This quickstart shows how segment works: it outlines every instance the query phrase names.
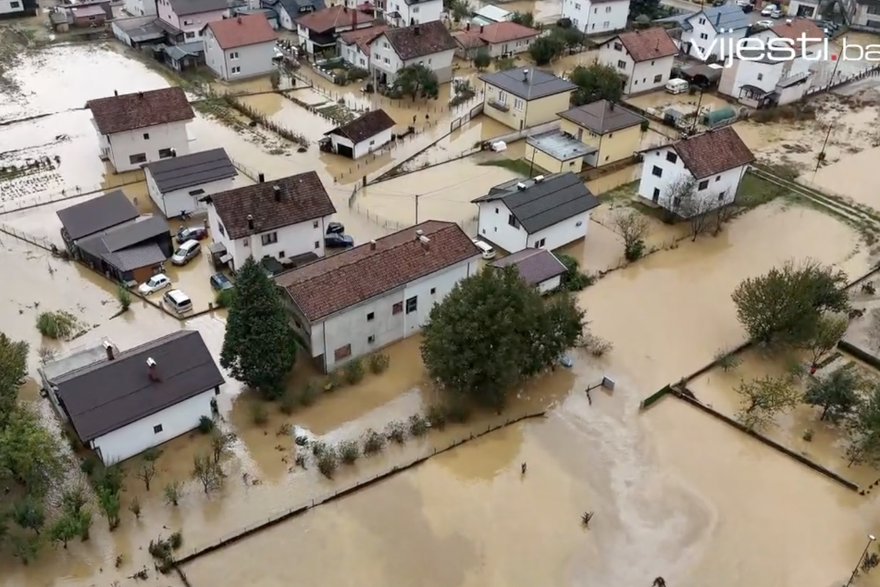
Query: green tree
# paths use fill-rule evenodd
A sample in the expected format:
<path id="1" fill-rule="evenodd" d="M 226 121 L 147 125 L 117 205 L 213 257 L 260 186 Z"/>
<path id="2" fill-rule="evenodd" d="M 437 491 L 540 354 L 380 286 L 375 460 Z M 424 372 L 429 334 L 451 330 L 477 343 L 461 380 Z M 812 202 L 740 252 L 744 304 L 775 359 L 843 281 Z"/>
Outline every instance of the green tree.
<path id="1" fill-rule="evenodd" d="M 536 28 L 535 23 L 534 14 L 531 12 L 527 12 L 515 11 L 510 20 L 518 24 L 528 27 L 532 28 Z"/>
<path id="2" fill-rule="evenodd" d="M 454 22 L 459 22 L 471 15 L 471 7 L 467 0 L 456 0 L 452 3 L 451 12 Z"/>
<path id="3" fill-rule="evenodd" d="M 436 74 L 425 66 L 419 64 L 415 64 L 399 69 L 394 81 L 394 85 L 402 94 L 409 95 L 412 99 L 416 99 L 420 94 L 422 98 L 436 98 L 439 93 L 439 83 Z"/>
<path id="4" fill-rule="evenodd" d="M 547 65 L 564 51 L 565 47 L 564 43 L 557 37 L 551 35 L 537 38 L 529 48 L 529 53 L 535 61 L 536 65 L 541 66 Z"/>
<path id="5" fill-rule="evenodd" d="M 14 341 L 4 334 L 0 332 L 0 428 L 4 427 L 17 402 L 18 388 L 21 382 L 27 375 L 27 360 L 29 347 L 26 342 Z"/>
<path id="6" fill-rule="evenodd" d="M 845 449 L 846 456 L 849 460 L 848 466 L 855 464 L 867 464 L 876 465 L 880 464 L 880 385 L 875 384 L 865 399 L 860 402 L 852 418 L 847 421 L 847 429 Z"/>
<path id="7" fill-rule="evenodd" d="M 573 27 L 568 28 L 558 27 L 552 31 L 551 36 L 554 37 L 565 49 L 573 50 L 583 45 L 586 41 L 586 37 L 584 33 L 578 29 Z"/>
<path id="8" fill-rule="evenodd" d="M 473 62 L 475 68 L 480 71 L 485 70 L 491 63 L 491 56 L 489 52 L 484 49 L 479 49 L 474 57 Z"/>
<path id="9" fill-rule="evenodd" d="M 500 410 L 504 406 L 509 392 L 517 382 L 551 365 L 565 349 L 572 347 L 585 331 L 584 314 L 569 296 L 560 296 L 547 305 L 536 289 L 527 285 L 512 266 L 504 269 L 484 271 L 459 282 L 445 299 L 431 310 L 429 323 L 423 328 L 422 357 L 432 377 L 440 382 L 448 392 Z"/>
<path id="10" fill-rule="evenodd" d="M 272 398 L 280 397 L 283 391 L 283 380 L 294 364 L 297 350 L 297 338 L 290 326 L 288 313 L 273 280 L 255 260 L 249 257 L 241 267 L 236 284 L 237 292 L 230 307 L 221 355 L 221 364 L 236 379 Z"/>
<path id="11" fill-rule="evenodd" d="M 616 69 L 608 65 L 597 62 L 587 66 L 576 66 L 570 77 L 570 81 L 579 87 L 572 95 L 572 105 L 578 106 L 603 99 L 616 102 L 621 99 L 623 92 L 623 81 Z"/>
<path id="12" fill-rule="evenodd" d="M 768 376 L 747 382 L 743 382 L 736 388 L 736 392 L 741 396 L 742 405 L 737 413 L 737 417 L 741 423 L 750 429 L 770 424 L 778 413 L 796 407 L 801 398 L 801 392 L 793 386 L 791 380 L 787 377 L 772 377 Z"/>
<path id="13" fill-rule="evenodd" d="M 826 377 L 813 379 L 809 382 L 803 401 L 809 405 L 823 408 L 819 420 L 828 420 L 835 423 L 839 422 L 852 413 L 859 407 L 861 400 L 861 390 L 865 385 L 865 381 L 858 373 L 855 365 L 851 363 L 835 370 Z"/>
<path id="14" fill-rule="evenodd" d="M 12 512 L 12 518 L 18 526 L 24 529 L 30 529 L 39 534 L 45 523 L 45 512 L 42 504 L 32 496 L 29 496 L 14 504 Z"/>
<path id="15" fill-rule="evenodd" d="M 804 344 L 804 348 L 810 352 L 812 365 L 816 365 L 824 359 L 828 354 L 834 350 L 847 331 L 849 324 L 848 318 L 844 314 L 825 313 L 820 315 L 817 321 L 815 329 L 812 335 Z"/>
<path id="16" fill-rule="evenodd" d="M 758 277 L 748 278 L 739 284 L 732 295 L 737 311 L 738 319 L 755 343 L 776 343 L 804 345 L 815 338 L 823 312 L 846 312 L 849 308 L 849 301 L 845 289 L 846 277 L 845 273 L 808 261 L 799 265 L 789 262 Z"/>
<path id="17" fill-rule="evenodd" d="M 40 422 L 37 415 L 19 404 L 13 411 L 5 427 L 0 428 L 0 477 L 8 476 L 24 486 L 33 494 L 38 495 L 42 494 L 60 474 L 62 467 L 62 457 L 61 448 L 58 441 Z"/>
<path id="18" fill-rule="evenodd" d="M 63 512 L 51 525 L 49 529 L 49 536 L 52 541 L 57 543 L 61 543 L 65 549 L 70 541 L 80 534 L 80 523 L 76 516 L 67 512 Z"/>

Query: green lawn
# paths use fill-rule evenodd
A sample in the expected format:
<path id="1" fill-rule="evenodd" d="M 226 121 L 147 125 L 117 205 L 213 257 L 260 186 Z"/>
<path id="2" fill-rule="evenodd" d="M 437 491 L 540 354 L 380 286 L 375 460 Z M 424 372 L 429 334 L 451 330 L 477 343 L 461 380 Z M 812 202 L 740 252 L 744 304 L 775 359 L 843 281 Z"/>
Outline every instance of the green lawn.
<path id="1" fill-rule="evenodd" d="M 478 164 L 482 166 L 491 166 L 505 168 L 524 177 L 531 177 L 536 168 L 534 168 L 526 161 L 519 159 L 515 160 L 511 159 L 499 159 L 480 163 Z"/>

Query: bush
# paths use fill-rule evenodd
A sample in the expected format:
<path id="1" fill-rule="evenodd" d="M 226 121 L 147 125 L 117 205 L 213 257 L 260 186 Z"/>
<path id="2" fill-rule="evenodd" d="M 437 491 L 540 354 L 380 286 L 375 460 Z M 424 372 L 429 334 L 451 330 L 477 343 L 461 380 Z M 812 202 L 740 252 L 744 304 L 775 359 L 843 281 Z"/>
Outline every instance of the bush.
<path id="1" fill-rule="evenodd" d="M 441 404 L 433 404 L 428 407 L 425 418 L 430 426 L 439 430 L 443 430 L 445 427 L 448 419 L 445 407 Z"/>
<path id="2" fill-rule="evenodd" d="M 360 457 L 360 448 L 356 440 L 345 440 L 340 443 L 337 451 L 342 462 L 346 464 L 352 464 Z"/>
<path id="3" fill-rule="evenodd" d="M 56 312 L 41 312 L 37 317 L 36 327 L 40 333 L 44 336 L 55 339 L 69 339 L 76 333 L 79 323 L 75 316 L 65 311 L 60 311 Z"/>
<path id="4" fill-rule="evenodd" d="M 390 421 L 386 427 L 385 434 L 387 438 L 398 444 L 403 444 L 407 437 L 407 427 L 402 421 Z"/>
<path id="5" fill-rule="evenodd" d="M 359 358 L 355 358 L 347 363 L 344 368 L 344 376 L 347 383 L 352 385 L 360 382 L 363 378 L 365 373 L 362 361 Z"/>
<path id="6" fill-rule="evenodd" d="M 313 456 L 318 457 L 325 452 L 329 448 L 327 444 L 322 441 L 316 441 L 311 445 Z"/>
<path id="7" fill-rule="evenodd" d="M 331 371 L 327 376 L 324 383 L 323 388 L 325 392 L 329 393 L 341 387 L 341 379 L 337 371 Z"/>
<path id="8" fill-rule="evenodd" d="M 428 430 L 428 421 L 420 414 L 413 414 L 408 420 L 408 424 L 409 434 L 414 437 L 420 437 L 425 435 Z"/>
<path id="9" fill-rule="evenodd" d="M 120 304 L 120 309 L 124 312 L 128 310 L 132 302 L 132 297 L 131 293 L 127 287 L 123 283 L 119 283 L 117 289 L 117 298 Z"/>
<path id="10" fill-rule="evenodd" d="M 335 451 L 332 447 L 328 447 L 317 456 L 317 463 L 319 471 L 327 478 L 332 478 L 338 467 L 339 461 Z"/>
<path id="11" fill-rule="evenodd" d="M 95 456 L 89 455 L 81 461 L 80 466 L 80 470 L 87 475 L 91 477 L 101 463 L 98 460 Z"/>
<path id="12" fill-rule="evenodd" d="M 279 403 L 279 410 L 286 415 L 290 415 L 294 413 L 299 404 L 299 395 L 287 390 L 282 396 Z"/>
<path id="13" fill-rule="evenodd" d="M 380 453 L 385 448 L 386 438 L 383 434 L 369 427 L 363 434 L 363 454 L 367 457 Z"/>
<path id="14" fill-rule="evenodd" d="M 379 374 L 385 371 L 389 367 L 390 359 L 385 353 L 375 353 L 369 356 L 369 370 L 374 374 Z"/>
<path id="15" fill-rule="evenodd" d="M 645 248 L 645 244 L 643 240 L 639 239 L 630 243 L 625 246 L 624 256 L 627 261 L 633 262 L 639 259 L 643 256 Z"/>
<path id="16" fill-rule="evenodd" d="M 214 430 L 215 424 L 212 418 L 205 416 L 201 416 L 199 420 L 198 428 L 199 432 L 205 434 L 209 434 Z"/>
<path id="17" fill-rule="evenodd" d="M 307 382 L 300 390 L 298 398 L 300 403 L 304 406 L 312 406 L 320 394 L 320 390 L 314 382 Z"/>
<path id="18" fill-rule="evenodd" d="M 234 288 L 230 289 L 223 290 L 217 293 L 215 297 L 215 303 L 216 307 L 221 308 L 227 308 L 231 306 L 233 302 L 234 294 Z"/>
<path id="19" fill-rule="evenodd" d="M 740 357 L 724 349 L 720 349 L 716 352 L 715 359 L 716 363 L 723 371 L 727 372 L 735 369 L 740 365 L 742 361 Z"/>
<path id="20" fill-rule="evenodd" d="M 357 67 L 351 67 L 347 72 L 347 77 L 350 82 L 354 82 L 363 80 L 369 77 L 369 71 L 363 68 Z"/>
<path id="21" fill-rule="evenodd" d="M 260 426 L 265 425 L 268 421 L 268 411 L 266 407 L 263 403 L 252 403 L 249 408 L 251 417 L 253 423 Z"/>

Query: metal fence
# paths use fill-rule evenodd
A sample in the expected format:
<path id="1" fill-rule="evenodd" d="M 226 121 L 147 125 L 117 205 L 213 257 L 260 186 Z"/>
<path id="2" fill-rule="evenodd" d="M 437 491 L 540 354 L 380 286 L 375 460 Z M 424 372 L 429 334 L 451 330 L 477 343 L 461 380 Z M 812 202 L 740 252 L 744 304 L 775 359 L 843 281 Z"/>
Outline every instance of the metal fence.
<path id="1" fill-rule="evenodd" d="M 36 193 L 32 195 L 26 195 L 20 199 L 10 199 L 0 204 L 0 215 L 8 214 L 19 211 L 31 209 L 67 200 L 99 194 L 143 182 L 145 178 L 142 171 L 134 171 L 131 176 L 127 173 L 125 179 L 119 179 L 115 176 L 111 176 L 104 184 L 93 184 L 89 186 L 76 186 L 64 189 L 59 192 L 50 192 Z"/>
<path id="2" fill-rule="evenodd" d="M 26 233 L 8 225 L 0 223 L 0 232 L 39 247 L 50 252 L 57 248 L 55 244 L 43 237 L 39 237 Z"/>

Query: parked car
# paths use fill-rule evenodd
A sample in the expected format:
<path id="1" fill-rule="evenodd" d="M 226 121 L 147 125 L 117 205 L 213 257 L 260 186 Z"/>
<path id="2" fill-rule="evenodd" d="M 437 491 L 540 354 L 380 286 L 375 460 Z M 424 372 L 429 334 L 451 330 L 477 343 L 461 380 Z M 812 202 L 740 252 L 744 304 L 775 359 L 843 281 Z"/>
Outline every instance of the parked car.
<path id="1" fill-rule="evenodd" d="M 176 235 L 177 242 L 181 244 L 189 240 L 195 240 L 197 241 L 202 240 L 207 237 L 208 232 L 206 228 L 202 226 L 198 226 L 188 227 L 184 226 L 179 229 Z"/>
<path id="2" fill-rule="evenodd" d="M 178 265 L 184 265 L 201 253 L 201 248 L 200 243 L 196 240 L 188 240 L 179 246 L 179 247 L 174 253 L 171 259 L 173 264 Z"/>
<path id="3" fill-rule="evenodd" d="M 345 232 L 345 228 L 343 224 L 339 222 L 331 222 L 327 225 L 326 232 L 328 234 L 342 234 Z"/>
<path id="4" fill-rule="evenodd" d="M 477 239 L 473 239 L 474 245 L 480 250 L 482 258 L 488 260 L 494 259 L 496 255 L 495 249 L 487 243 L 483 241 Z"/>
<path id="5" fill-rule="evenodd" d="M 231 289 L 234 287 L 232 283 L 226 275 L 222 273 L 216 273 L 210 277 L 210 283 L 213 290 L 220 291 Z"/>
<path id="6" fill-rule="evenodd" d="M 746 4 L 740 6 L 744 14 L 748 14 L 753 12 L 754 10 L 754 5 L 746 3 Z"/>
<path id="7" fill-rule="evenodd" d="M 164 274 L 159 273 L 153 276 L 138 287 L 138 292 L 143 295 L 149 295 L 167 287 L 171 286 L 171 280 Z"/>
<path id="8" fill-rule="evenodd" d="M 764 16 L 769 17 L 774 11 L 778 11 L 778 7 L 774 4 L 770 4 L 763 8 L 761 12 L 761 16 Z"/>
<path id="9" fill-rule="evenodd" d="M 717 7 L 722 6 L 726 4 L 726 0 L 715 0 L 711 3 L 713 7 Z"/>
<path id="10" fill-rule="evenodd" d="M 325 235 L 325 246 L 329 248 L 348 248 L 354 246 L 354 241 L 351 236 L 337 233 L 333 233 Z"/>
<path id="11" fill-rule="evenodd" d="M 163 295 L 163 301 L 167 304 L 178 314 L 182 314 L 193 309 L 191 300 L 182 290 L 171 289 Z"/>
<path id="12" fill-rule="evenodd" d="M 770 20 L 761 20 L 756 22 L 752 26 L 756 29 L 765 29 L 770 28 L 775 24 Z"/>
<path id="13" fill-rule="evenodd" d="M 749 0 L 736 0 L 736 5 L 742 8 L 746 7 L 747 6 L 753 6 L 752 2 Z"/>
<path id="14" fill-rule="evenodd" d="M 770 13 L 770 17 L 773 19 L 778 19 L 782 18 L 784 14 L 781 10 L 777 9 Z"/>

